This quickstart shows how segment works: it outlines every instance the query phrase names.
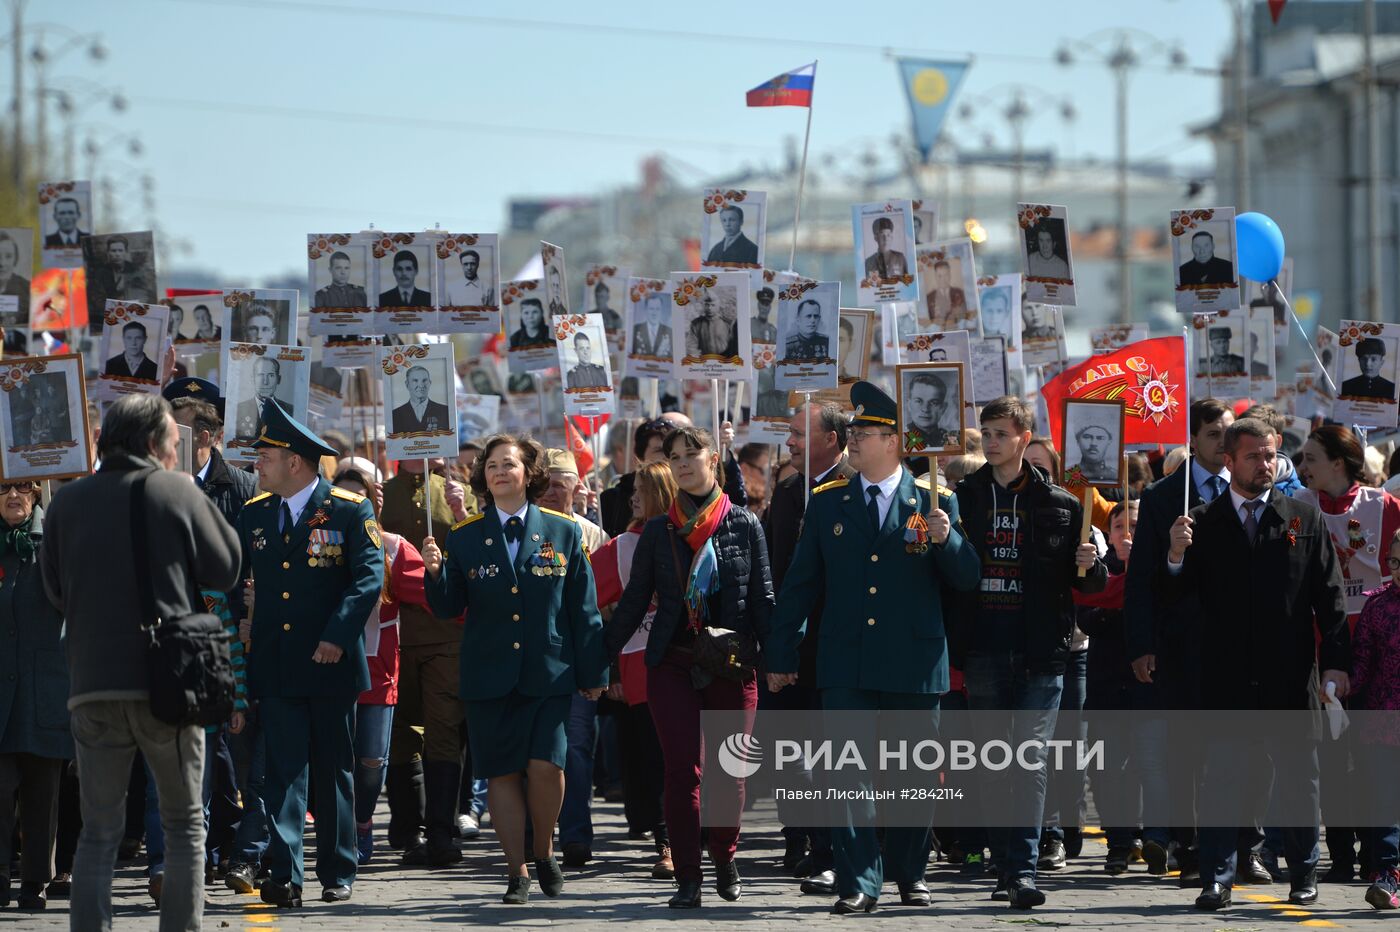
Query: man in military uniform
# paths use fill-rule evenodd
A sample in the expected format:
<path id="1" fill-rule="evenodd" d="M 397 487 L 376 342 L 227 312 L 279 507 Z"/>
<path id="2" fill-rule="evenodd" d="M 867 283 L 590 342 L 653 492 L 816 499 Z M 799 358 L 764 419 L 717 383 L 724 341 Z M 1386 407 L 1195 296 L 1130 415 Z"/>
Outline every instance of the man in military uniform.
<path id="1" fill-rule="evenodd" d="M 254 397 L 240 402 L 236 410 L 235 427 L 235 438 L 241 440 L 255 440 L 262 432 L 262 413 L 265 402 L 272 398 L 280 382 L 280 364 L 278 360 L 264 356 L 257 359 L 254 364 Z"/>
<path id="2" fill-rule="evenodd" d="M 357 852 L 353 797 L 355 702 L 370 683 L 363 639 L 365 621 L 383 589 L 384 556 L 372 505 L 362 496 L 333 487 L 318 474 L 318 459 L 336 452 L 299 423 L 274 399 L 264 409 L 264 428 L 254 444 L 262 493 L 249 500 L 236 520 L 244 552 L 246 585 L 256 583 L 248 661 L 249 694 L 259 701 L 266 746 L 266 780 L 263 794 L 272 830 L 265 863 L 271 874 L 260 890 L 262 901 L 281 907 L 301 906 L 308 778 L 315 782 L 317 854 L 315 870 L 325 903 L 349 900 L 356 874 Z"/>
<path id="3" fill-rule="evenodd" d="M 129 242 L 123 235 L 113 235 L 105 238 L 106 262 L 92 268 L 92 277 L 89 284 L 89 295 L 99 295 L 104 299 L 153 303 L 156 297 L 154 283 L 147 279 L 141 266 L 129 260 Z"/>
<path id="4" fill-rule="evenodd" d="M 314 307 L 346 308 L 361 308 L 369 306 L 365 289 L 359 285 L 350 284 L 351 259 L 344 251 L 336 251 L 331 256 L 328 263 L 331 276 L 331 284 L 318 289 L 314 297 Z"/>
<path id="5" fill-rule="evenodd" d="M 690 323 L 686 332 L 686 356 L 696 358 L 712 356 L 727 359 L 738 355 L 737 322 L 726 319 L 716 312 L 714 297 L 709 289 L 703 289 L 699 295 L 700 313 Z"/>
<path id="6" fill-rule="evenodd" d="M 756 291 L 756 312 L 751 319 L 751 341 L 756 344 L 777 344 L 777 330 L 776 325 L 770 322 L 771 311 L 775 293 L 771 288 L 765 287 Z"/>
<path id="7" fill-rule="evenodd" d="M 606 282 L 600 280 L 594 287 L 594 306 L 591 313 L 602 314 L 605 329 L 608 333 L 623 330 L 623 320 L 619 312 L 610 306 L 610 290 Z"/>
<path id="8" fill-rule="evenodd" d="M 823 602 L 816 661 L 816 680 L 824 710 L 905 710 L 926 713 L 931 735 L 937 729 L 940 694 L 949 689 L 947 654 L 941 606 L 944 587 L 967 591 L 977 586 L 980 565 L 976 552 L 961 533 L 956 500 L 947 489 L 932 490 L 902 467 L 895 401 L 874 385 L 864 381 L 853 384 L 851 398 L 856 410 L 848 437 L 861 469 L 858 478 L 833 480 L 814 489 L 777 603 L 765 655 L 769 690 L 779 690 L 798 681 L 799 650 L 810 614 Z M 929 820 L 916 828 L 891 826 L 885 829 L 883 855 L 876 831 L 874 802 L 857 803 L 831 828 L 838 898 L 832 912 L 840 914 L 874 911 L 887 868 L 905 905 L 928 906 L 931 897 L 923 879 L 930 849 Z M 872 727 L 868 739 L 874 744 L 879 727 Z"/>
<path id="9" fill-rule="evenodd" d="M 894 279 L 908 274 L 908 263 L 904 253 L 889 248 L 893 237 L 894 227 L 893 219 L 883 216 L 876 219 L 872 225 L 872 234 L 877 246 L 877 251 L 865 258 L 865 272 L 868 277 L 872 275 L 882 280 Z"/>
<path id="10" fill-rule="evenodd" d="M 1344 381 L 1341 386 L 1341 395 L 1360 398 L 1390 401 L 1395 400 L 1395 384 L 1390 380 L 1383 378 L 1380 374 L 1385 361 L 1386 349 L 1385 343 L 1378 338 L 1368 337 L 1358 343 L 1356 349 L 1361 374 Z"/>
<path id="11" fill-rule="evenodd" d="M 1115 482 L 1118 478 L 1118 471 L 1107 459 L 1112 447 L 1112 434 L 1109 428 L 1103 424 L 1092 422 L 1079 424 L 1074 434 L 1079 453 L 1078 459 L 1070 458 L 1066 465 L 1070 467 L 1078 465 L 1086 482 Z"/>
<path id="12" fill-rule="evenodd" d="M 1224 326 L 1215 326 L 1208 329 L 1208 336 L 1210 355 L 1207 365 L 1207 371 L 1211 377 L 1242 375 L 1246 374 L 1244 357 L 1230 352 L 1231 328 Z"/>
<path id="13" fill-rule="evenodd" d="M 461 859 L 452 838 L 463 768 L 462 706 L 458 697 L 459 657 L 463 620 L 435 618 L 426 608 L 402 602 L 400 609 L 400 664 L 399 699 L 393 718 L 386 789 L 391 812 L 389 846 L 404 850 L 403 863 L 408 866 L 447 866 Z M 399 472 L 383 483 L 381 517 L 385 529 L 409 540 L 423 540 L 428 534 L 422 461 L 404 461 Z M 471 491 L 431 471 L 428 476 L 433 528 L 438 534 L 478 510 Z"/>
<path id="14" fill-rule="evenodd" d="M 573 341 L 574 349 L 579 362 L 567 371 L 566 381 L 568 389 L 587 388 L 607 388 L 609 384 L 606 371 L 603 367 L 591 361 L 591 341 L 585 332 L 581 331 L 575 334 Z"/>
<path id="15" fill-rule="evenodd" d="M 786 344 L 784 359 L 789 360 L 822 360 L 830 358 L 829 337 L 818 332 L 821 323 L 822 309 L 818 300 L 808 298 L 799 304 L 796 315 L 797 332 L 789 337 Z"/>
<path id="16" fill-rule="evenodd" d="M 922 449 L 940 449 L 955 441 L 950 431 L 940 425 L 946 411 L 947 390 L 945 382 L 937 374 L 925 372 L 912 375 L 906 387 L 906 404 L 908 416 L 907 431 L 917 431 L 923 439 Z"/>
<path id="17" fill-rule="evenodd" d="M 396 434 L 438 431 L 450 429 L 449 411 L 446 405 L 428 398 L 432 379 L 426 366 L 416 365 L 409 368 L 405 374 L 405 385 L 409 400 L 394 408 L 392 415 L 392 432 Z"/>

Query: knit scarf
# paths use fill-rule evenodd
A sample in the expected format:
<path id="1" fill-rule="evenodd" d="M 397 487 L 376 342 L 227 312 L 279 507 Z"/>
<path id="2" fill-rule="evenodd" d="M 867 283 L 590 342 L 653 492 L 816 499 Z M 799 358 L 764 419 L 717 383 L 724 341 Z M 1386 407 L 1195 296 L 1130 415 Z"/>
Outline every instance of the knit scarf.
<path id="1" fill-rule="evenodd" d="M 731 502 L 716 483 L 698 507 L 684 491 L 676 496 L 668 512 L 669 519 L 692 550 L 693 556 L 685 593 L 690 629 L 697 633 L 708 613 L 708 599 L 719 587 L 718 561 L 711 537 L 730 510 Z"/>

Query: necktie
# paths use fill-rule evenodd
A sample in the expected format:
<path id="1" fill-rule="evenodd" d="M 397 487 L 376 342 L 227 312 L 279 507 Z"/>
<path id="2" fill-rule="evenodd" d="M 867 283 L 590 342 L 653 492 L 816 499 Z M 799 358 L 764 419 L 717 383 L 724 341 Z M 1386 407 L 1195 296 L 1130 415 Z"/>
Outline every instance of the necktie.
<path id="1" fill-rule="evenodd" d="M 196 474 L 195 479 L 198 488 L 203 489 L 205 486 L 205 479 L 197 475 Z"/>
<path id="2" fill-rule="evenodd" d="M 1256 500 L 1244 503 L 1244 507 L 1247 513 L 1243 523 L 1247 537 L 1251 544 L 1255 542 L 1258 531 L 1258 526 L 1257 511 L 1265 502 Z"/>
<path id="3" fill-rule="evenodd" d="M 867 488 L 867 494 L 869 498 L 867 509 L 870 518 L 871 524 L 877 533 L 880 529 L 881 524 L 880 520 L 878 500 L 880 493 L 880 487 L 872 485 Z"/>
<path id="4" fill-rule="evenodd" d="M 519 542 L 523 537 L 523 525 L 519 517 L 511 517 L 507 522 L 504 528 L 504 532 L 507 542 Z"/>
<path id="5" fill-rule="evenodd" d="M 401 293 L 402 299 L 405 306 L 409 305 L 411 301 L 411 293 L 407 290 L 402 290 Z"/>
<path id="6" fill-rule="evenodd" d="M 281 530 L 285 533 L 290 532 L 294 524 L 289 505 L 285 501 L 282 503 L 281 520 Z"/>
<path id="7" fill-rule="evenodd" d="M 1216 475 L 1208 478 L 1207 483 L 1210 490 L 1210 496 L 1208 501 L 1212 502 L 1221 495 L 1225 491 L 1226 485 L 1225 480 L 1220 476 Z"/>

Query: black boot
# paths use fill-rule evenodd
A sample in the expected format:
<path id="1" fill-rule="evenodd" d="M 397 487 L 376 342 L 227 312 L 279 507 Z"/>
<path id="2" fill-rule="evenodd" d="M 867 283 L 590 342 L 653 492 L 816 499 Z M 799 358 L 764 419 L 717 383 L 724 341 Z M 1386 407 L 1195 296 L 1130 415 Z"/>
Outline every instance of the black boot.
<path id="1" fill-rule="evenodd" d="M 389 764 L 386 775 L 386 794 L 390 812 L 390 820 L 388 828 L 388 843 L 391 848 L 401 850 L 408 848 L 420 835 L 424 822 L 424 776 L 421 762 L 416 761 L 408 764 Z"/>
<path id="2" fill-rule="evenodd" d="M 457 863 L 462 857 L 452 838 L 460 790 L 461 768 L 455 761 L 427 761 L 423 764 L 426 794 L 426 851 L 427 862 L 430 867 L 442 867 Z"/>

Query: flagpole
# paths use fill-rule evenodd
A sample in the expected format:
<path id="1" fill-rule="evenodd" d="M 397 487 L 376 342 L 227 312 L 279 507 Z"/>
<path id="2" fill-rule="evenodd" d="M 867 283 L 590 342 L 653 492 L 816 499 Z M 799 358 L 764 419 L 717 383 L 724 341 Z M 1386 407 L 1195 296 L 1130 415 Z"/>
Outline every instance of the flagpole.
<path id="1" fill-rule="evenodd" d="M 812 66 L 813 92 L 813 98 L 808 100 L 806 126 L 804 136 L 804 141 L 799 170 L 791 249 L 787 272 L 795 272 L 795 255 L 797 244 L 802 199 L 805 183 L 805 169 L 807 160 L 814 103 L 815 76 L 817 61 L 815 59 Z"/>
<path id="2" fill-rule="evenodd" d="M 1191 456 L 1191 433 L 1189 416 L 1191 383 L 1194 364 L 1191 342 L 1191 326 L 1183 326 L 1185 374 L 1183 381 L 1183 393 L 1187 415 L 1185 422 L 1187 426 L 1186 449 L 1187 455 L 1180 468 L 1185 469 L 1183 488 L 1184 488 L 1183 515 L 1190 513 L 1190 492 L 1193 481 L 1193 474 Z"/>

